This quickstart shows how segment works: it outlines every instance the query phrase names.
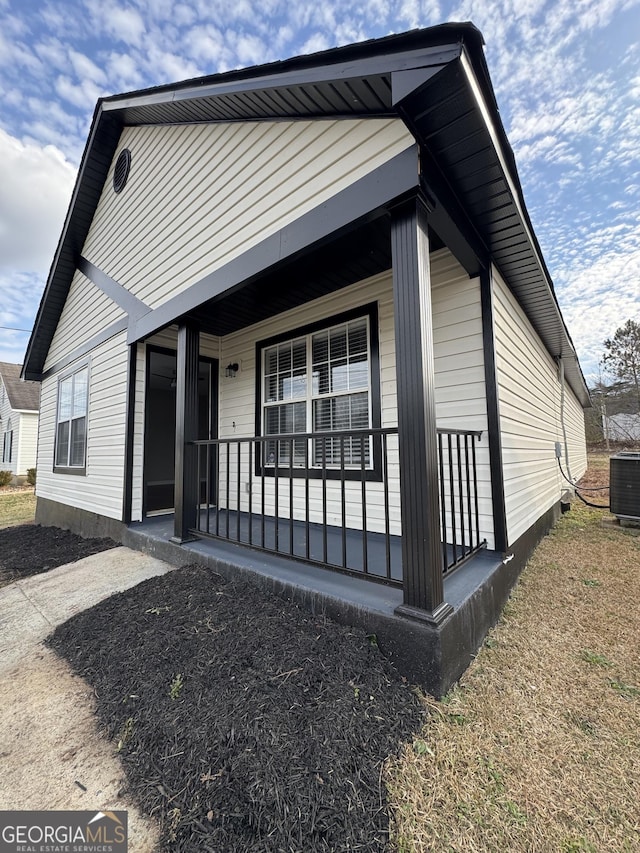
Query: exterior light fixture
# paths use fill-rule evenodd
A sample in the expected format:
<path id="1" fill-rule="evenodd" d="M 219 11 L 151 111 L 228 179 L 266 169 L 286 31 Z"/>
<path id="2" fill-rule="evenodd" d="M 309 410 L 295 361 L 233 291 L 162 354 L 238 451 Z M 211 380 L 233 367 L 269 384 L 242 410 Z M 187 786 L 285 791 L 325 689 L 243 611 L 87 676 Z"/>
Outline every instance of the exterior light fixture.
<path id="1" fill-rule="evenodd" d="M 235 363 L 229 363 L 225 370 L 225 374 L 227 378 L 233 378 L 236 376 L 239 369 L 239 365 L 236 361 Z"/>

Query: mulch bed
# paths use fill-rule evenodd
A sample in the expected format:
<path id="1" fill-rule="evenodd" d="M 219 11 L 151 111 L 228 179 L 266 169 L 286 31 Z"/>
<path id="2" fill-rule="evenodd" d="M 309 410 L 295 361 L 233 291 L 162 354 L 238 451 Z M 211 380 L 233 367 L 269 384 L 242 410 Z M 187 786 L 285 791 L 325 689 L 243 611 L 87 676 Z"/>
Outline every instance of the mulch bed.
<path id="1" fill-rule="evenodd" d="M 0 585 L 43 572 L 48 570 L 118 546 L 112 539 L 103 538 L 86 539 L 69 531 L 54 527 L 43 527 L 31 524 L 17 526 L 0 529 Z"/>
<path id="2" fill-rule="evenodd" d="M 145 812 L 160 821 L 164 851 L 247 853 L 254 851 L 380 851 L 388 849 L 388 811 L 382 769 L 384 761 L 414 736 L 424 722 L 424 707 L 417 695 L 395 672 L 376 647 L 375 638 L 315 616 L 243 582 L 227 582 L 207 568 L 195 564 L 149 580 L 78 615 L 59 627 L 47 642 L 94 688 L 100 722 L 119 747 L 131 794 Z"/>

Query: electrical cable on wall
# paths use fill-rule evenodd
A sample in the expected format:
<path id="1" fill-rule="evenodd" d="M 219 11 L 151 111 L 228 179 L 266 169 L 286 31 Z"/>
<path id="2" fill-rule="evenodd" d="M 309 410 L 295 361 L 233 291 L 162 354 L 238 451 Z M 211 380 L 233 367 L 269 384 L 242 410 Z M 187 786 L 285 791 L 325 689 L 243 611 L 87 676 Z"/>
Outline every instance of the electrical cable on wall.
<path id="1" fill-rule="evenodd" d="M 600 509 L 610 509 L 610 504 L 602 505 L 593 503 L 585 499 L 580 493 L 581 491 L 594 492 L 609 491 L 609 487 L 594 488 L 586 487 L 578 487 L 571 477 L 568 443 L 564 414 L 565 392 L 565 386 L 564 363 L 561 355 L 558 360 L 559 366 L 559 376 L 561 388 L 560 409 L 560 417 L 564 443 L 564 448 L 567 467 L 567 474 L 563 471 L 560 455 L 557 455 L 558 466 L 563 477 L 572 487 L 577 497 L 588 506 Z"/>
<path id="2" fill-rule="evenodd" d="M 564 415 L 565 395 L 565 385 L 564 362 L 561 354 L 559 361 L 560 382 L 561 388 L 560 413 L 561 426 L 563 434 L 565 454 L 568 475 L 570 479 L 571 477 L 570 462 L 569 457 L 568 442 Z"/>
<path id="3" fill-rule="evenodd" d="M 580 494 L 580 491 L 609 491 L 609 487 L 592 488 L 590 487 L 578 487 L 564 472 L 560 458 L 558 457 L 557 459 L 560 471 L 563 477 L 573 488 L 577 497 L 588 506 L 600 509 L 610 509 L 610 504 L 602 505 L 589 502 Z"/>

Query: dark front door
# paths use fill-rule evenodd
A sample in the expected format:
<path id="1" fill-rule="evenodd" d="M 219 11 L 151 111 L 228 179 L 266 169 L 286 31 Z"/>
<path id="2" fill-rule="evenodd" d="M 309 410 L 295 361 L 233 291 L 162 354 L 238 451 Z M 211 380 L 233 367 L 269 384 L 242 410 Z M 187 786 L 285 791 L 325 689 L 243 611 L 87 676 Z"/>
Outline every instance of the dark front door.
<path id="1" fill-rule="evenodd" d="M 172 511 L 174 507 L 175 467 L 176 383 L 176 352 L 147 346 L 147 368 L 144 455 L 144 514 Z M 218 363 L 215 359 L 201 358 L 199 368 L 198 397 L 198 438 L 202 440 L 217 437 Z M 202 480 L 206 470 L 201 470 Z"/>

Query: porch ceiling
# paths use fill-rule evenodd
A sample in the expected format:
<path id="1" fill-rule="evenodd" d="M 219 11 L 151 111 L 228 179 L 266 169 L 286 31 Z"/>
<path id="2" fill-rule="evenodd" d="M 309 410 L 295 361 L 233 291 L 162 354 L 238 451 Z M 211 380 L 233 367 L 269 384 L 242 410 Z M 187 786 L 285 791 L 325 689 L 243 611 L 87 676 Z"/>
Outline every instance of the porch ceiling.
<path id="1" fill-rule="evenodd" d="M 375 220 L 358 223 L 355 227 L 316 244 L 292 260 L 270 268 L 262 274 L 246 281 L 242 285 L 209 300 L 184 317 L 197 324 L 202 331 L 213 335 L 224 336 L 390 269 L 392 265 L 391 256 L 390 219 L 388 215 L 381 215 Z M 430 232 L 431 249 L 436 250 L 444 245 L 434 232 Z"/>

